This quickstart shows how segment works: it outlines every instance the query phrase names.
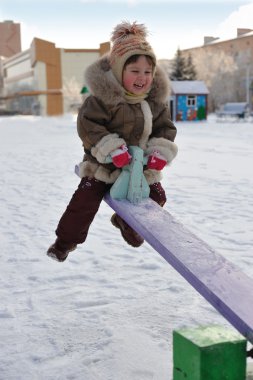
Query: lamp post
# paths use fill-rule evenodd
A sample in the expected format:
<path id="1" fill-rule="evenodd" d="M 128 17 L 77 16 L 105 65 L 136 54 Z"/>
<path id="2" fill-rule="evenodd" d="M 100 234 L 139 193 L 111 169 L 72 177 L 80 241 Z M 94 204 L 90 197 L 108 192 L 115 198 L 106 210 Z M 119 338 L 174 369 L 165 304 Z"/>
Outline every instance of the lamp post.
<path id="1" fill-rule="evenodd" d="M 247 65 L 246 72 L 246 101 L 250 108 L 250 65 Z"/>
<path id="2" fill-rule="evenodd" d="M 252 110 L 253 96 L 253 81 L 252 79 L 249 87 L 249 112 L 250 116 L 252 114 Z"/>

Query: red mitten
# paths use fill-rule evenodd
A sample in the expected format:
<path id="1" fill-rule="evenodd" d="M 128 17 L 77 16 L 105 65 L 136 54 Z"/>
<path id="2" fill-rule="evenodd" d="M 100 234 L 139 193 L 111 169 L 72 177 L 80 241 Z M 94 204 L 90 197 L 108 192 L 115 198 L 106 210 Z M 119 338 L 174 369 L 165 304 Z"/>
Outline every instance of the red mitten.
<path id="1" fill-rule="evenodd" d="M 110 154 L 112 158 L 113 163 L 116 167 L 121 168 L 124 166 L 128 165 L 130 162 L 132 157 L 128 152 L 128 147 L 127 149 L 126 145 L 122 145 L 122 146 L 115 150 Z"/>
<path id="2" fill-rule="evenodd" d="M 167 161 L 158 151 L 154 151 L 148 158 L 148 160 L 147 165 L 148 169 L 161 170 L 166 166 L 167 162 Z"/>

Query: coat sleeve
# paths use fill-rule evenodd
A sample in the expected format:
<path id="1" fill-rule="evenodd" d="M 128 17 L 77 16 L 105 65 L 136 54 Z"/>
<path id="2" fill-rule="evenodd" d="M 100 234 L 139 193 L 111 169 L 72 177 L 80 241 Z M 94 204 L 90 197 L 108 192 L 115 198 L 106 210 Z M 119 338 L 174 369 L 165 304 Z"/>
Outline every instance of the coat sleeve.
<path id="1" fill-rule="evenodd" d="M 158 112 L 153 114 L 154 115 L 153 120 L 153 124 L 152 133 L 151 137 L 162 137 L 169 140 L 173 142 L 175 139 L 177 132 L 177 130 L 175 126 L 171 120 L 171 117 L 170 110 L 167 104 L 164 105 L 159 107 L 159 108 Z"/>
<path id="2" fill-rule="evenodd" d="M 89 152 L 92 156 L 96 158 L 98 162 L 102 163 L 106 163 L 106 157 L 114 150 L 118 148 L 123 144 L 125 144 L 125 140 L 120 137 L 117 133 L 112 133 L 107 129 L 107 125 L 109 125 L 111 117 L 110 113 L 103 103 L 101 102 L 95 97 L 91 95 L 86 99 L 79 112 L 77 120 L 77 128 L 78 134 L 83 144 L 85 150 Z"/>
<path id="3" fill-rule="evenodd" d="M 153 118 L 153 122 L 152 133 L 149 140 L 147 144 L 147 148 L 145 152 L 146 155 L 152 154 L 153 151 L 157 151 L 163 155 L 166 159 L 169 164 L 176 156 L 178 151 L 178 147 L 174 142 L 177 132 L 177 130 L 175 126 L 171 120 L 170 111 L 168 105 L 161 105 L 160 108 Z"/>

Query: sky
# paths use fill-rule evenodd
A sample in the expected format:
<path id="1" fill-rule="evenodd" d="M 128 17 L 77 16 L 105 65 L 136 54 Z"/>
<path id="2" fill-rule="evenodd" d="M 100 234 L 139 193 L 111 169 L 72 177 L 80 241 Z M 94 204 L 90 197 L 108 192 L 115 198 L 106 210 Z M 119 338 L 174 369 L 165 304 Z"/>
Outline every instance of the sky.
<path id="1" fill-rule="evenodd" d="M 183 49 L 203 45 L 204 36 L 212 36 L 227 39 L 236 37 L 236 28 L 246 28 L 253 29 L 253 0 L 224 0 L 220 1 L 216 0 L 209 1 L 201 0 L 84 0 L 0 0 L 0 21 L 12 20 L 21 24 L 22 44 L 22 50 L 28 49 L 34 37 L 44 39 L 55 43 L 58 48 L 98 48 L 100 43 L 109 41 L 114 27 L 123 20 L 134 21 L 145 24 L 149 31 L 148 39 L 152 45 L 158 59 L 169 59 L 173 58 L 178 48 Z"/>

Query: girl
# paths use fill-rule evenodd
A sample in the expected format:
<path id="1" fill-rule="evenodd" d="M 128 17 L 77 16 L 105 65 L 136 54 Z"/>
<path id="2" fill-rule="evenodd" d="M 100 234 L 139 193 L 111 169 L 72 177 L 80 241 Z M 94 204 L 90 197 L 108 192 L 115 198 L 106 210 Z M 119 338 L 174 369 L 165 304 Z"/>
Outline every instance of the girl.
<path id="1" fill-rule="evenodd" d="M 142 24 L 123 22 L 115 27 L 112 36 L 112 48 L 110 54 L 102 57 L 86 70 L 86 81 L 91 94 L 84 102 L 78 114 L 77 127 L 79 136 L 82 140 L 85 154 L 83 162 L 79 166 L 79 174 L 82 179 L 67 208 L 60 220 L 56 230 L 57 240 L 48 248 L 47 255 L 58 261 L 64 261 L 70 252 L 86 240 L 89 228 L 98 210 L 100 204 L 104 196 L 118 177 L 123 166 L 130 164 L 131 158 L 127 146 L 132 145 L 139 146 L 144 150 L 144 154 L 149 157 L 147 165 L 144 169 L 144 174 L 150 186 L 150 197 L 159 204 L 163 206 L 166 201 L 165 193 L 161 185 L 161 170 L 174 159 L 177 153 L 177 147 L 174 141 L 176 134 L 176 129 L 170 119 L 170 113 L 167 102 L 169 95 L 169 83 L 166 75 L 156 62 L 155 54 L 146 39 L 146 28 Z M 127 243 L 138 248 L 143 242 L 143 238 L 124 222 L 118 215 L 114 214 L 111 219 L 112 224 L 121 231 L 123 237 Z M 112 164 L 105 163 L 108 156 L 112 158 Z"/>

